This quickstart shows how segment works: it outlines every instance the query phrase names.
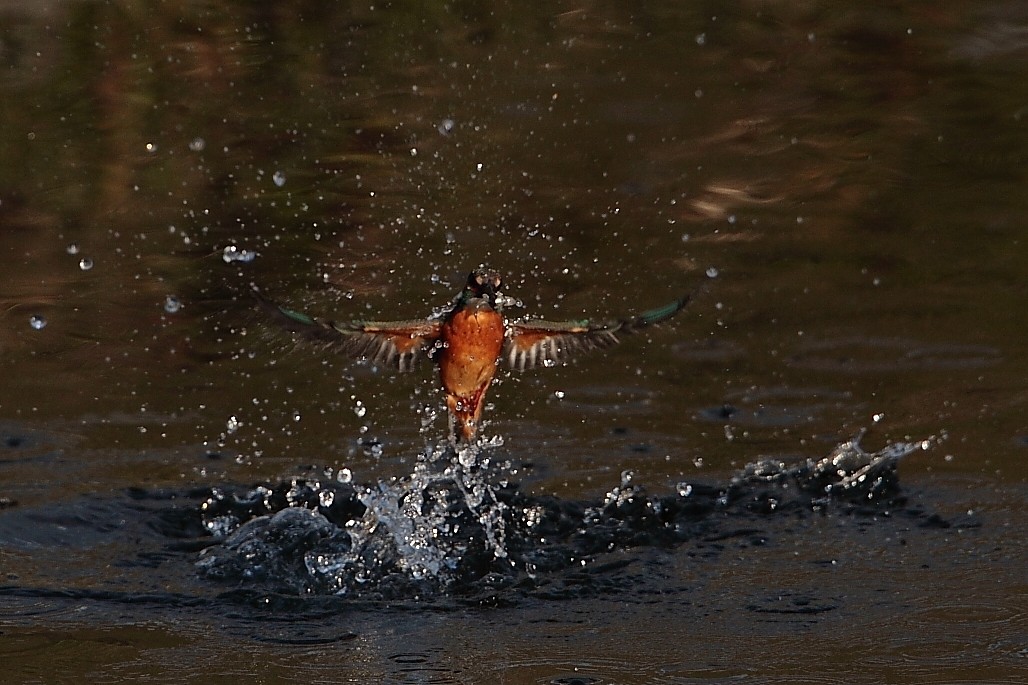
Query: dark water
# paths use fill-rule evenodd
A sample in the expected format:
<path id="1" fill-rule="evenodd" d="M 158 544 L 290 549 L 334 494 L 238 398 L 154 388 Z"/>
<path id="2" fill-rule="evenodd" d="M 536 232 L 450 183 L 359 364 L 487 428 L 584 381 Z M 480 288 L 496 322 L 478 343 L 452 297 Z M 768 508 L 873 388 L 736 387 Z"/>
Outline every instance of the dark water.
<path id="1" fill-rule="evenodd" d="M 182 3 L 140 5 L 118 2 L 6 2 L 0 8 L 0 661 L 9 682 L 365 682 L 556 683 L 849 682 L 1014 683 L 1028 679 L 1026 511 L 1028 439 L 1025 240 L 1028 91 L 1028 15 L 1020 3 L 882 3 L 834 8 L 809 2 L 661 3 L 597 6 Z M 483 262 L 504 273 L 526 316 L 614 318 L 696 292 L 690 307 L 669 325 L 566 367 L 501 376 L 483 429 L 496 470 L 475 476 L 513 510 L 565 517 L 545 541 L 526 541 L 510 519 L 513 570 L 486 553 L 458 585 L 414 588 L 402 583 L 340 594 L 302 584 L 299 566 L 262 576 L 244 563 L 211 574 L 203 559 L 231 559 L 231 539 L 211 535 L 202 506 L 216 493 L 245 501 L 259 482 L 281 494 L 299 476 L 335 492 L 344 468 L 358 487 L 398 487 L 447 432 L 431 368 L 399 376 L 300 349 L 257 317 L 246 294 L 253 282 L 295 307 L 338 318 L 417 318 L 446 303 L 469 270 Z M 909 454 L 875 497 L 821 501 L 800 488 L 731 479 L 749 463 L 818 460 L 866 426 L 865 449 L 931 438 L 932 447 Z M 626 469 L 642 492 L 619 501 Z M 486 544 L 472 520 L 462 545 Z M 552 563 L 529 577 L 526 558 Z M 306 522 L 291 530 L 318 544 Z M 682 509 L 685 483 L 697 508 Z"/>

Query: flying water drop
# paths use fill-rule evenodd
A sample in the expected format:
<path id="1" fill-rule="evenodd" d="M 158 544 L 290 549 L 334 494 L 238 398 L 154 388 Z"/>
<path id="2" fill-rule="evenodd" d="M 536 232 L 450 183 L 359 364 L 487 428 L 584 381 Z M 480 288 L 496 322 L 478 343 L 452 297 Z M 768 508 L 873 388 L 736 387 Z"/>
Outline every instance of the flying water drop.
<path id="1" fill-rule="evenodd" d="M 46 318 L 41 315 L 34 315 L 30 317 L 29 322 L 30 326 L 35 330 L 41 330 L 46 327 L 47 323 Z"/>
<path id="2" fill-rule="evenodd" d="M 245 263 L 250 263 L 258 256 L 257 252 L 253 250 L 241 249 L 235 245 L 230 245 L 225 247 L 222 254 L 222 258 L 224 262 L 230 264 L 234 262 Z"/>

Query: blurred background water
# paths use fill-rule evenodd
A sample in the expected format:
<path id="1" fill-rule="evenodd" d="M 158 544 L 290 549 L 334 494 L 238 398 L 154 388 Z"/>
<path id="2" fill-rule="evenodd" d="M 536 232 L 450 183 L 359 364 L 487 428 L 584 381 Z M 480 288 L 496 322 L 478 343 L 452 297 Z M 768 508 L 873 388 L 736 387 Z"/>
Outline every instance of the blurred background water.
<path id="1" fill-rule="evenodd" d="M 1028 8 L 1017 2 L 824 3 L 820 2 L 564 3 L 26 2 L 0 2 L 0 652 L 9 682 L 279 682 L 643 683 L 728 682 L 1023 682 L 1028 676 L 1025 511 L 1028 445 L 1028 362 L 1024 218 L 1028 212 Z M 253 313 L 247 290 L 255 283 L 291 306 L 331 318 L 415 319 L 446 303 L 471 269 L 483 263 L 503 272 L 524 316 L 617 318 L 696 292 L 688 309 L 669 325 L 566 367 L 501 375 L 483 430 L 516 466 L 522 490 L 577 501 L 601 500 L 628 468 L 651 492 L 673 492 L 680 482 L 718 484 L 753 460 L 819 458 L 866 426 L 868 447 L 935 436 L 946 440 L 900 464 L 905 509 L 930 517 L 825 514 L 726 522 L 725 536 L 668 548 L 618 549 L 597 560 L 590 593 L 511 595 L 490 609 L 445 602 L 233 602 L 193 568 L 203 543 L 163 526 L 169 511 L 193 511 L 209 489 L 287 478 L 309 466 L 349 469 L 361 483 L 407 475 L 424 447 L 447 432 L 432 369 L 399 376 L 295 347 Z"/>

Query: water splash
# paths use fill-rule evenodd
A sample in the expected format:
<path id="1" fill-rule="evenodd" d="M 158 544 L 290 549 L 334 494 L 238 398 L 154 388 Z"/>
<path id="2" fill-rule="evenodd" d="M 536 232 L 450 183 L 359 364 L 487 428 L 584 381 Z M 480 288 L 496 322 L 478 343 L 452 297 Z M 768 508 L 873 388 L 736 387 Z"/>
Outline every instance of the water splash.
<path id="1" fill-rule="evenodd" d="M 464 574 L 469 559 L 484 560 L 485 564 L 508 557 L 506 533 L 510 510 L 495 482 L 508 468 L 493 466 L 486 453 L 498 443 L 485 442 L 456 449 L 447 442 L 424 450 L 409 476 L 367 486 L 353 486 L 349 469 L 340 469 L 345 478 L 291 478 L 288 488 L 259 486 L 243 496 L 230 496 L 217 489 L 200 510 L 205 526 L 212 535 L 227 536 L 223 544 L 205 553 L 197 565 L 203 575 L 214 578 L 236 577 L 269 583 L 289 592 L 386 597 L 432 594 L 445 590 Z M 303 513 L 285 512 L 299 508 Z"/>
<path id="2" fill-rule="evenodd" d="M 200 509 L 204 527 L 220 540 L 206 549 L 197 563 L 198 572 L 209 579 L 247 585 L 257 590 L 300 595 L 329 594 L 362 599 L 423 599 L 439 596 L 493 598 L 504 588 L 546 586 L 558 572 L 585 567 L 613 550 L 633 547 L 674 545 L 704 534 L 712 515 L 737 510 L 751 514 L 814 511 L 833 505 L 860 507 L 893 506 L 901 501 L 895 467 L 903 457 L 936 444 L 940 438 L 890 444 L 872 453 L 861 448 L 862 432 L 822 457 L 792 465 L 766 459 L 750 463 L 723 487 L 680 482 L 669 495 L 653 496 L 626 470 L 618 483 L 595 503 L 567 501 L 551 496 L 530 496 L 518 491 L 509 461 L 492 462 L 499 439 L 456 448 L 448 442 L 426 448 L 408 476 L 367 485 L 354 484 L 349 469 L 331 469 L 234 494 L 216 488 Z"/>
<path id="3" fill-rule="evenodd" d="M 945 436 L 932 436 L 921 441 L 891 443 L 876 452 L 867 452 L 860 444 L 867 431 L 863 428 L 856 436 L 838 445 L 825 457 L 818 460 L 810 460 L 791 466 L 776 460 L 760 460 L 747 465 L 732 481 L 737 487 L 746 484 L 795 482 L 805 491 L 815 496 L 811 502 L 814 507 L 827 506 L 832 498 L 844 498 L 851 501 L 875 501 L 883 498 L 898 488 L 896 466 L 901 459 L 915 452 L 929 449 L 943 440 Z"/>

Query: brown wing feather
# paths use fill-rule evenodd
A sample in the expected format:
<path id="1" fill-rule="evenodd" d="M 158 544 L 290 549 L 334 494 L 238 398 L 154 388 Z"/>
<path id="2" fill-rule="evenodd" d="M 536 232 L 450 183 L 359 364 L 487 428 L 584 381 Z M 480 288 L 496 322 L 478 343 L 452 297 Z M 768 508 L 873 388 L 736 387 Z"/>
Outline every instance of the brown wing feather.
<path id="1" fill-rule="evenodd" d="M 352 358 L 371 361 L 376 364 L 394 367 L 401 371 L 410 370 L 426 347 L 435 343 L 440 331 L 440 322 L 430 321 L 363 322 L 347 322 L 322 321 L 279 305 L 267 299 L 255 289 L 254 295 L 261 307 L 283 328 L 297 334 L 304 340 L 323 345 L 332 350 L 340 352 Z"/>
<path id="2" fill-rule="evenodd" d="M 505 342 L 502 356 L 511 367 L 520 370 L 532 368 L 539 364 L 550 366 L 565 362 L 579 352 L 610 347 L 620 342 L 620 336 L 633 333 L 641 329 L 668 319 L 683 309 L 689 300 L 688 295 L 666 306 L 634 317 L 605 323 L 575 322 L 551 322 L 538 320 L 512 324 L 508 328 L 508 336 Z"/>

